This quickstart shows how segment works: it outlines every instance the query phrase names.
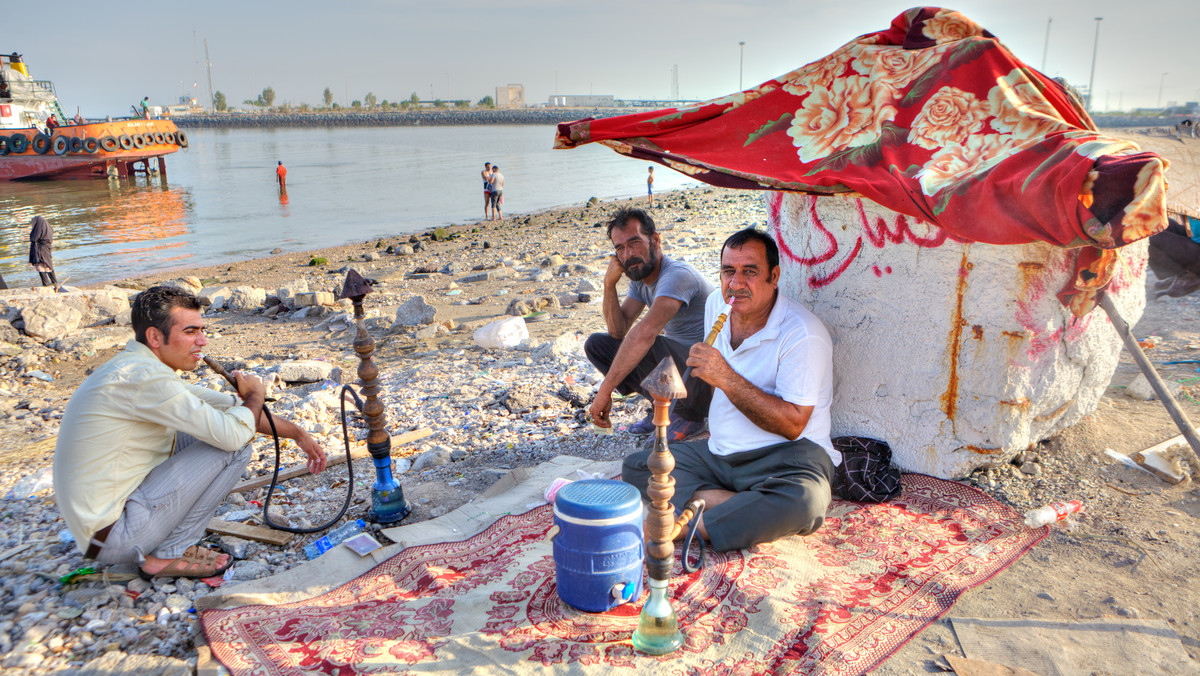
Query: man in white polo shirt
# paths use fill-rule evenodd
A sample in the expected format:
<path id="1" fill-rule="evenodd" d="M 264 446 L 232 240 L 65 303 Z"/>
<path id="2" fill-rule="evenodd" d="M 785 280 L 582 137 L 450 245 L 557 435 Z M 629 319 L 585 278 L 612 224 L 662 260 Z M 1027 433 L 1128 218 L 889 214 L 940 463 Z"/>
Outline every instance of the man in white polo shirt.
<path id="1" fill-rule="evenodd" d="M 711 347 L 701 342 L 692 346 L 687 363 L 694 375 L 715 387 L 709 411 L 710 439 L 673 444 L 676 511 L 692 498 L 702 498 L 707 505 L 697 528 L 718 552 L 744 548 L 792 534 L 808 535 L 821 527 L 831 496 L 831 482 L 841 457 L 831 444 L 832 344 L 825 327 L 809 310 L 777 292 L 780 274 L 778 248 L 770 237 L 751 228 L 737 232 L 726 240 L 721 253 L 721 290 L 707 299 L 705 325 L 712 325 L 726 298 L 732 305 L 728 324 Z M 638 487 L 647 500 L 649 450 L 630 455 L 624 460 L 623 479 Z"/>

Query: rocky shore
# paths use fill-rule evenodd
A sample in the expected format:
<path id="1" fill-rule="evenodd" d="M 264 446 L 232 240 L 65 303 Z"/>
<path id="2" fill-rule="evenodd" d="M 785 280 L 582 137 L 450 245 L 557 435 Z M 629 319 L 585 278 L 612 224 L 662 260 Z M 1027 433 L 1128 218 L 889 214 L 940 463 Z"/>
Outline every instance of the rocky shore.
<path id="1" fill-rule="evenodd" d="M 88 565 L 70 540 L 48 484 L 54 437 L 63 408 L 76 386 L 130 338 L 127 304 L 132 293 L 166 282 L 194 290 L 208 301 L 209 354 L 230 367 L 252 370 L 275 381 L 273 410 L 311 429 L 332 456 L 343 452 L 337 397 L 340 384 L 354 382 L 356 364 L 348 302 L 332 300 L 350 267 L 378 283 L 365 304 L 392 435 L 428 428 L 429 435 L 393 450 L 397 477 L 414 509 L 406 523 L 435 518 L 473 499 L 510 470 L 564 454 L 618 460 L 640 443 L 622 429 L 641 417 L 645 402 L 633 399 L 614 406 L 616 435 L 595 436 L 584 414 L 599 376 L 581 353 L 582 339 L 601 328 L 599 287 L 610 249 L 602 227 L 616 203 L 594 203 L 308 252 L 136 278 L 110 286 L 52 294 L 29 289 L 0 292 L 0 385 L 0 557 L 0 667 L 7 673 L 40 673 L 96 667 L 143 673 L 191 673 L 203 640 L 192 604 L 213 589 L 202 581 L 142 580 L 117 567 L 66 578 Z M 1200 634 L 1195 594 L 1159 592 L 1187 588 L 1200 568 L 1200 488 L 1165 485 L 1105 458 L 1105 447 L 1127 454 L 1177 434 L 1158 402 L 1135 401 L 1123 392 L 1137 370 L 1126 356 L 1097 415 L 1008 464 L 982 469 L 966 481 L 1022 511 L 1054 500 L 1084 498 L 1089 506 L 1076 531 L 1056 530 L 1036 551 L 977 592 L 960 598 L 956 613 L 983 616 L 1098 617 L 1107 615 L 1169 619 L 1194 655 Z M 653 211 L 668 254 L 692 263 L 711 279 L 717 278 L 719 244 L 731 231 L 765 221 L 765 209 L 758 193 L 701 188 L 662 196 Z M 273 519 L 300 527 L 321 523 L 338 513 L 347 488 L 345 464 L 281 483 L 272 504 Z M 1150 300 L 1138 333 L 1158 335 L 1155 362 L 1195 355 L 1197 302 L 1190 298 Z M 211 538 L 237 558 L 225 584 L 268 576 L 306 562 L 303 549 L 319 532 L 276 546 L 225 536 Z M 873 674 L 911 674 L 954 642 L 948 626 L 935 624 Z M 530 336 L 509 348 L 480 347 L 475 333 L 496 320 L 522 315 Z M 258 522 L 265 488 L 231 494 L 217 517 L 252 524 Z M 354 461 L 353 499 L 342 522 L 364 517 L 374 474 L 369 459 Z M 270 439 L 260 436 L 245 479 L 269 475 L 275 459 Z M 1164 370 L 1188 396 L 1200 396 L 1188 367 Z M 185 378 L 218 389 L 228 386 L 203 367 Z M 366 437 L 361 417 L 349 415 L 351 439 Z M 282 463 L 296 465 L 304 456 L 289 442 Z M 1184 402 L 1195 420 L 1200 407 Z"/>

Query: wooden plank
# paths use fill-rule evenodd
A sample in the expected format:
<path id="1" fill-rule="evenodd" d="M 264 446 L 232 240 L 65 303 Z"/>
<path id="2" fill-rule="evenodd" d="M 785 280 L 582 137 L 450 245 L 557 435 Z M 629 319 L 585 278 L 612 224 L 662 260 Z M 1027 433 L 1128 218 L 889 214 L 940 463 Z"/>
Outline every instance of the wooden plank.
<path id="1" fill-rule="evenodd" d="M 34 543 L 28 542 L 6 550 L 0 553 L 0 561 L 5 560 L 32 547 Z"/>
<path id="2" fill-rule="evenodd" d="M 291 540 L 293 534 L 289 532 L 249 525 L 236 522 L 229 522 L 214 518 L 210 520 L 207 526 L 207 530 L 216 534 L 229 535 L 274 545 L 281 546 Z"/>
<path id="3" fill-rule="evenodd" d="M 405 445 L 432 435 L 433 431 L 429 428 L 422 428 L 392 437 L 391 442 L 393 448 Z M 267 474 L 266 476 L 245 480 L 237 484 L 231 489 L 230 493 L 241 493 L 269 485 L 272 477 Z M 305 463 L 285 468 L 281 468 L 278 478 L 280 482 L 310 473 Z M 369 456 L 364 444 L 351 449 L 351 459 L 358 459 Z M 346 462 L 345 453 L 329 457 L 326 468 Z"/>

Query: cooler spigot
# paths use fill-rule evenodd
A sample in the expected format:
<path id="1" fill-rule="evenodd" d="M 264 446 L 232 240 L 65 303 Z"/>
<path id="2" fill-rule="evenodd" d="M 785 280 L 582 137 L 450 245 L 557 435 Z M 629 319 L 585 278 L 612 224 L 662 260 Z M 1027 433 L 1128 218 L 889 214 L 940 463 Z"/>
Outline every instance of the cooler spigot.
<path id="1" fill-rule="evenodd" d="M 403 490 L 392 474 L 391 439 L 387 431 L 386 409 L 379 399 L 379 371 L 373 360 L 375 342 L 368 332 L 365 323 L 363 304 L 364 297 L 373 290 L 371 284 L 352 268 L 347 274 L 340 297 L 352 300 L 357 331 L 353 347 L 360 361 L 357 371 L 361 392 L 366 401 L 359 407 L 368 425 L 367 447 L 376 470 L 376 480 L 372 489 L 372 497 L 368 517 L 372 521 L 385 524 L 394 523 L 403 519 L 410 513 L 410 507 L 404 498 Z"/>
<path id="2" fill-rule="evenodd" d="M 642 387 L 653 397 L 655 434 L 654 449 L 647 460 L 651 476 L 648 483 L 647 493 L 651 500 L 645 525 L 647 541 L 646 562 L 650 595 L 642 610 L 637 628 L 632 635 L 633 645 L 645 654 L 662 655 L 673 652 L 683 645 L 684 638 L 679 628 L 678 618 L 670 602 L 667 591 L 673 564 L 674 549 L 673 536 L 677 526 L 670 500 L 674 497 L 674 479 L 671 475 L 675 462 L 667 443 L 668 413 L 671 400 L 686 397 L 686 390 L 673 359 L 667 356 L 642 383 Z"/>

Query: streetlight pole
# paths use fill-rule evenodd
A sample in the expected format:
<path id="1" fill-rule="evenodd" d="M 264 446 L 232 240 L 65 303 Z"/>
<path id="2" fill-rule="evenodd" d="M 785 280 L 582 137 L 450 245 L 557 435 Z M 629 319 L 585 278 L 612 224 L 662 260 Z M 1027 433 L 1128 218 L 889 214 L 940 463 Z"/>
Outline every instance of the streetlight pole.
<path id="1" fill-rule="evenodd" d="M 1047 23 L 1044 47 L 1042 66 L 1042 73 L 1046 71 L 1048 47 L 1052 17 L 1049 17 Z"/>
<path id="2" fill-rule="evenodd" d="M 1158 97 L 1158 103 L 1157 107 L 1161 110 L 1162 106 L 1163 91 L 1165 80 L 1165 76 L 1169 73 L 1163 72 L 1160 78 L 1160 85 Z"/>
<path id="3" fill-rule="evenodd" d="M 1091 72 L 1088 89 L 1087 111 L 1090 113 L 1092 111 L 1093 91 L 1096 59 L 1098 50 L 1098 39 L 1100 27 L 1100 23 L 1104 17 L 1095 17 L 1096 25 Z"/>
<path id="4" fill-rule="evenodd" d="M 739 91 L 743 91 L 743 79 L 744 49 L 745 41 L 739 41 L 739 46 L 740 50 L 739 57 Z"/>

